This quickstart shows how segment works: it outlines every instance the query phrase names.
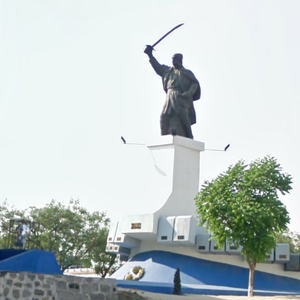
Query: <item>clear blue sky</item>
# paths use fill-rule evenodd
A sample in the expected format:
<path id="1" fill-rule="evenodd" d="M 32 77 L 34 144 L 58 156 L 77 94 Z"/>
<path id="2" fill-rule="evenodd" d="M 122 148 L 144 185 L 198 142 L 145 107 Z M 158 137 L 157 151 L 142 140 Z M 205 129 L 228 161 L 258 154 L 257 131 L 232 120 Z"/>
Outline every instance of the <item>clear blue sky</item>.
<path id="1" fill-rule="evenodd" d="M 123 145 L 120 136 L 124 136 L 128 142 L 141 143 L 157 140 L 160 134 L 159 117 L 165 97 L 160 79 L 153 71 L 143 50 L 145 45 L 153 43 L 171 28 L 180 23 L 186 23 L 157 46 L 155 54 L 160 63 L 171 64 L 172 53 L 181 52 L 184 56 L 184 66 L 194 72 L 202 87 L 202 99 L 195 104 L 198 122 L 192 127 L 195 139 L 206 143 L 206 148 L 222 148 L 230 142 L 231 146 L 227 152 L 204 152 L 201 157 L 201 181 L 213 178 L 242 158 L 247 162 L 269 155 L 276 157 L 284 170 L 293 176 L 293 191 L 282 199 L 290 213 L 291 219 L 290 230 L 300 231 L 300 189 L 299 126 L 300 90 L 299 79 L 300 61 L 299 18 L 300 4 L 298 0 L 280 1 L 276 0 L 214 1 L 189 0 L 183 1 L 151 1 L 131 0 L 127 1 L 31 0 L 24 1 L 4 0 L 0 2 L 0 200 L 21 208 L 44 205 L 54 199 L 67 204 L 70 198 L 80 199 L 82 205 L 91 210 L 105 211 L 113 220 L 126 213 L 151 212 L 165 201 L 170 191 L 170 170 L 157 158 L 157 163 L 168 175 L 163 177 L 154 169 L 151 154 L 146 147 Z"/>

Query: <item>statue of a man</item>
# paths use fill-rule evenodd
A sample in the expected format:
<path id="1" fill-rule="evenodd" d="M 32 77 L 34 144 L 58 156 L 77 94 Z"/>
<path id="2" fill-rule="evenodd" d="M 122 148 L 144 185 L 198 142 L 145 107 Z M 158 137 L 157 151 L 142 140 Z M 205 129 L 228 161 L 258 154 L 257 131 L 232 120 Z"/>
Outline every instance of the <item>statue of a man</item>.
<path id="1" fill-rule="evenodd" d="M 153 46 L 146 46 L 144 52 L 148 55 L 150 63 L 157 74 L 162 77 L 163 88 L 166 93 L 166 100 L 160 117 L 161 135 L 175 134 L 185 137 L 193 139 L 191 125 L 196 124 L 196 116 L 193 101 L 200 99 L 201 91 L 200 84 L 192 72 L 183 67 L 182 62 L 183 57 L 182 54 L 174 54 L 172 58 L 172 67 L 160 64 L 153 55 Z"/>

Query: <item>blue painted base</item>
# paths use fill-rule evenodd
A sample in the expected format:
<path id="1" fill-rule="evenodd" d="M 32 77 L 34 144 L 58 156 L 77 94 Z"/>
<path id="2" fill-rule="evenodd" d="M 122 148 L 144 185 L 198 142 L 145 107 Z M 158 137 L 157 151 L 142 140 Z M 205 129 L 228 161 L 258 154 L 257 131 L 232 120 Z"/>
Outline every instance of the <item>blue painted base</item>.
<path id="1" fill-rule="evenodd" d="M 30 272 L 42 274 L 61 275 L 63 274 L 59 266 L 55 257 L 54 253 L 49 251 L 33 250 L 26 250 L 2 249 L 0 252 L 0 272 L 4 271 L 11 272 Z"/>
<path id="2" fill-rule="evenodd" d="M 147 291 L 172 294 L 173 290 L 173 283 L 175 271 L 179 266 L 182 289 L 182 292 L 186 294 L 230 295 L 247 295 L 247 291 L 249 270 L 244 268 L 222 263 L 214 262 L 169 252 L 159 251 L 151 251 L 138 254 L 113 274 L 110 278 L 116 278 L 119 287 L 123 287 L 134 288 Z M 256 271 L 254 277 L 254 294 L 259 295 L 271 296 L 276 295 L 291 295 L 300 294 L 300 280 L 271 274 L 263 272 Z M 138 281 L 125 281 L 123 279 L 127 272 L 135 266 L 140 266 L 145 268 L 145 275 Z"/>
<path id="3" fill-rule="evenodd" d="M 247 296 L 247 289 L 240 289 L 221 286 L 197 285 L 188 285 L 182 284 L 182 294 L 188 294 L 211 295 L 222 295 L 243 296 Z M 167 294 L 173 294 L 173 284 L 162 283 L 158 282 L 145 282 L 133 281 L 117 280 L 117 286 L 124 288 L 141 290 L 151 292 Z M 269 291 L 265 290 L 262 291 L 254 289 L 254 294 L 257 296 L 280 296 L 295 295 L 299 295 L 299 293 Z"/>

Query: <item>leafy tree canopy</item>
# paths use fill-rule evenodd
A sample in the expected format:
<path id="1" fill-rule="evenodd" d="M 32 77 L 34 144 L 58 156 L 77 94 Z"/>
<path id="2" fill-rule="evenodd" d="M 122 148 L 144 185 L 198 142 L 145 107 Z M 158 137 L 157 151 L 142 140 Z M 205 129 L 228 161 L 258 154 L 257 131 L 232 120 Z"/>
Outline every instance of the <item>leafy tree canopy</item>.
<path id="1" fill-rule="evenodd" d="M 205 181 L 200 191 L 196 196 L 196 208 L 200 221 L 199 225 L 204 225 L 212 234 L 212 238 L 215 239 L 220 247 L 224 244 L 226 240 L 237 246 L 242 246 L 242 254 L 245 255 L 250 268 L 253 272 L 257 262 L 261 262 L 265 260 L 266 254 L 270 252 L 276 245 L 276 234 L 286 229 L 290 219 L 286 208 L 279 199 L 279 194 L 283 195 L 291 190 L 291 176 L 282 172 L 281 166 L 277 163 L 276 159 L 267 156 L 262 159 L 258 159 L 248 165 L 242 160 L 237 163 L 212 181 Z"/>
<path id="2" fill-rule="evenodd" d="M 31 226 L 31 234 L 26 238 L 27 247 L 50 251 L 54 252 L 58 262 L 63 271 L 72 265 L 82 265 L 86 267 L 91 266 L 91 260 L 97 272 L 104 277 L 114 267 L 116 260 L 116 256 L 105 253 L 105 249 L 109 226 L 110 221 L 103 212 L 88 212 L 86 208 L 81 207 L 78 200 L 71 200 L 67 206 L 66 206 L 54 200 L 42 208 L 30 207 L 23 211 L 18 210 L 14 208 L 10 208 L 7 203 L 3 203 L 0 207 L 2 245 L 7 245 L 12 241 L 11 237 L 15 229 L 11 227 L 10 220 L 24 219 L 32 221 Z"/>

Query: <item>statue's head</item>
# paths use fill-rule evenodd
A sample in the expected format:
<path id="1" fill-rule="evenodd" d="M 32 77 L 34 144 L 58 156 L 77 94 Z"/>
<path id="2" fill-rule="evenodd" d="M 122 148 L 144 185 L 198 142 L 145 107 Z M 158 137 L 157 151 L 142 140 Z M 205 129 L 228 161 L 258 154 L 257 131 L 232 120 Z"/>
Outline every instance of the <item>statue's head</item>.
<path id="1" fill-rule="evenodd" d="M 182 67 L 182 65 L 183 55 L 179 53 L 177 53 L 173 55 L 172 58 L 172 63 L 175 68 L 178 69 L 181 67 Z"/>

